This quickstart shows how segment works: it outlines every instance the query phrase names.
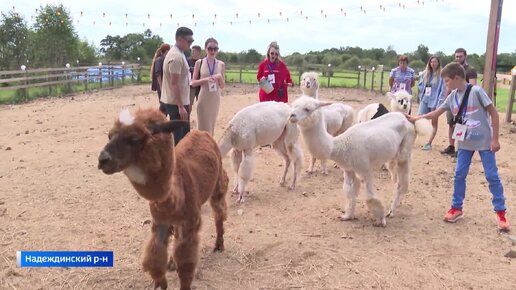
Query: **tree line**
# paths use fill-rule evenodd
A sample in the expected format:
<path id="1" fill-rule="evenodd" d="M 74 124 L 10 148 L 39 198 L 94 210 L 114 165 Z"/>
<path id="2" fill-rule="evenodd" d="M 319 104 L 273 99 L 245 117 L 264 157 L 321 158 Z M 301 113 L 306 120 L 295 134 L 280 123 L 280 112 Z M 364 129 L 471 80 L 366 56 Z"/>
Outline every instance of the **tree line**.
<path id="1" fill-rule="evenodd" d="M 163 43 L 163 37 L 154 34 L 148 29 L 141 33 L 132 33 L 121 36 L 108 35 L 100 41 L 100 47 L 79 38 L 69 12 L 62 4 L 58 5 L 47 4 L 38 8 L 33 26 L 29 28 L 22 16 L 14 11 L 2 12 L 0 20 L 0 70 L 18 70 L 22 64 L 30 68 L 57 67 L 63 66 L 67 63 L 81 65 L 94 65 L 99 62 L 106 63 L 119 63 L 123 61 L 130 63 L 139 62 L 144 65 L 149 65 L 157 48 Z M 316 69 L 331 64 L 332 68 L 356 69 L 360 66 L 369 68 L 382 64 L 386 69 L 398 66 L 397 58 L 399 54 L 393 47 L 364 49 L 359 47 L 352 47 L 348 46 L 304 53 L 295 52 L 283 57 L 286 63 L 290 66 Z M 256 65 L 266 56 L 253 48 L 246 51 L 237 52 L 219 51 L 218 58 L 230 64 Z M 414 51 L 403 53 L 408 56 L 410 61 L 409 66 L 421 71 L 432 54 L 426 45 L 421 44 Z M 502 53 L 497 56 L 499 71 L 507 72 L 516 62 L 516 50 L 512 53 Z M 485 54 L 480 55 L 473 53 L 468 56 L 468 62 L 479 71 L 483 71 L 485 60 Z M 435 53 L 440 57 L 443 65 L 454 60 L 453 51 L 448 54 L 440 51 Z"/>

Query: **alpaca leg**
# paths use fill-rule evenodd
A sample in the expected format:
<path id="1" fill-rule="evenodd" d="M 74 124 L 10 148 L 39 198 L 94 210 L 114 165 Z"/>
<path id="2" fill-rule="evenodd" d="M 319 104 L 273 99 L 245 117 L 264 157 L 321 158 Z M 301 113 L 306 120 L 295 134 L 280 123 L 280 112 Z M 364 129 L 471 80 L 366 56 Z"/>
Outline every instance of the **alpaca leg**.
<path id="1" fill-rule="evenodd" d="M 183 290 L 191 289 L 191 284 L 193 280 L 198 261 L 199 249 L 199 242 L 200 238 L 198 233 L 201 225 L 200 215 L 197 214 L 193 219 L 185 222 L 178 230 L 180 231 L 175 241 L 173 254 L 177 267 L 177 271 L 180 283 L 180 289 Z"/>
<path id="2" fill-rule="evenodd" d="M 285 155 L 286 156 L 282 156 L 285 158 L 285 163 L 284 170 L 282 176 L 280 180 L 280 186 L 284 187 L 286 184 L 286 178 L 288 171 L 290 167 L 291 161 L 289 157 Z"/>
<path id="3" fill-rule="evenodd" d="M 311 173 L 310 174 L 314 172 L 314 165 L 315 167 L 316 158 L 312 156 L 310 159 L 310 161 L 308 169 L 306 171 L 307 173 Z"/>
<path id="4" fill-rule="evenodd" d="M 291 159 L 292 158 L 289 158 L 288 152 L 284 142 L 284 137 L 285 133 L 283 133 L 277 140 L 273 142 L 272 146 L 275 151 L 282 157 L 284 158 L 285 162 L 284 170 L 282 176 L 280 180 L 280 186 L 283 186 L 282 187 L 286 185 L 286 176 L 290 167 Z"/>
<path id="5" fill-rule="evenodd" d="M 397 163 L 397 177 L 398 175 L 396 186 L 397 187 L 395 193 L 390 210 L 387 215 L 389 217 L 393 217 L 396 209 L 399 205 L 403 196 L 405 195 L 408 190 L 409 178 L 409 172 L 410 170 L 408 161 L 407 161 Z"/>
<path id="6" fill-rule="evenodd" d="M 356 200 L 360 187 L 360 182 L 353 171 L 344 171 L 344 181 L 343 188 L 345 193 L 347 197 L 347 206 L 344 214 L 340 216 L 340 219 L 344 221 L 355 219 L 355 212 Z"/>
<path id="7" fill-rule="evenodd" d="M 328 175 L 327 162 L 327 160 L 322 160 L 321 158 L 321 173 L 325 175 Z"/>
<path id="8" fill-rule="evenodd" d="M 297 178 L 302 170 L 303 162 L 303 156 L 301 148 L 300 148 L 298 143 L 296 142 L 297 143 L 292 143 L 287 145 L 287 151 L 291 161 L 292 160 L 293 160 L 294 166 L 294 173 L 292 183 L 289 189 L 293 190 L 296 186 L 297 182 Z"/>
<path id="9" fill-rule="evenodd" d="M 392 160 L 387 163 L 385 163 L 385 166 L 390 174 L 391 178 L 391 179 L 395 184 L 397 181 L 397 170 L 396 168 L 397 160 Z"/>
<path id="10" fill-rule="evenodd" d="M 371 174 L 366 174 L 368 175 L 364 176 L 367 192 L 367 197 L 366 202 L 369 209 L 373 215 L 376 219 L 373 225 L 375 226 L 379 226 L 386 227 L 386 222 L 383 205 L 382 205 L 381 201 L 377 198 L 377 194 L 374 190 Z"/>
<path id="11" fill-rule="evenodd" d="M 238 180 L 239 180 L 238 176 L 238 172 L 240 165 L 242 161 L 242 151 L 234 149 L 231 150 L 231 155 L 232 167 L 234 171 L 235 175 L 234 183 L 235 181 L 234 189 L 231 191 L 235 194 L 238 193 Z"/>
<path id="12" fill-rule="evenodd" d="M 151 236 L 144 249 L 142 264 L 144 272 L 149 272 L 149 273 L 154 281 L 154 288 L 166 289 L 168 285 L 167 284 L 166 275 L 165 277 L 167 266 L 167 250 L 170 233 L 170 227 L 167 225 L 152 223 Z"/>
<path id="13" fill-rule="evenodd" d="M 225 197 L 228 187 L 228 178 L 225 171 L 222 167 L 221 170 L 218 183 L 215 190 L 210 199 L 210 204 L 212 208 L 216 227 L 216 231 L 217 235 L 215 244 L 214 251 L 224 251 L 224 239 L 223 237 L 224 233 L 224 229 L 223 224 L 227 217 L 227 205 Z"/>
<path id="14" fill-rule="evenodd" d="M 245 189 L 252 176 L 252 174 L 254 167 L 254 157 L 252 149 L 247 149 L 243 151 L 243 158 L 240 164 L 238 172 L 238 187 L 237 192 L 238 190 L 239 195 L 236 202 L 244 202 L 244 196 Z"/>

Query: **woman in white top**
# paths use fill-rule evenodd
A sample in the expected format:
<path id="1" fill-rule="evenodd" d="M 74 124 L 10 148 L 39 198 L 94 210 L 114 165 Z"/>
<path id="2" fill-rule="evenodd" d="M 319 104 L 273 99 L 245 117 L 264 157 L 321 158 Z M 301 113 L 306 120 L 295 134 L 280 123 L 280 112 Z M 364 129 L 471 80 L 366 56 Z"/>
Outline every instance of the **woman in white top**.
<path id="1" fill-rule="evenodd" d="M 225 63 L 215 58 L 219 49 L 217 40 L 213 38 L 208 38 L 205 43 L 206 57 L 196 61 L 193 74 L 193 78 L 191 82 L 191 86 L 202 86 L 198 95 L 197 116 L 198 130 L 209 132 L 213 137 L 215 125 L 219 110 L 220 102 L 221 92 L 225 85 L 224 75 L 225 69 Z"/>

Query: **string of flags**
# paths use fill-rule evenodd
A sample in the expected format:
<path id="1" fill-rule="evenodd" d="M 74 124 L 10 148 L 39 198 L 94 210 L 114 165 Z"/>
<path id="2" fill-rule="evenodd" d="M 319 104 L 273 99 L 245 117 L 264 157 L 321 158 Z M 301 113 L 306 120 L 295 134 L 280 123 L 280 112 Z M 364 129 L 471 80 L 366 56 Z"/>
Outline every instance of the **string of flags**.
<path id="1" fill-rule="evenodd" d="M 162 14 L 149 13 L 131 14 L 126 12 L 109 14 L 105 12 L 83 10 L 69 13 L 74 23 L 81 26 L 83 25 L 104 26 L 122 25 L 126 27 L 132 27 L 139 26 L 145 28 L 153 28 L 174 25 L 196 27 L 203 25 L 208 25 L 212 26 L 221 25 L 227 25 L 232 26 L 244 24 L 250 25 L 255 24 L 288 23 L 297 20 L 307 21 L 326 20 L 330 18 L 343 17 L 354 15 L 365 15 L 373 13 L 386 13 L 390 11 L 411 9 L 417 7 L 422 7 L 429 4 L 438 3 L 443 3 L 445 0 L 420 0 L 400 1 L 398 0 L 376 5 L 365 5 L 335 9 L 331 11 L 325 11 L 325 9 L 305 11 L 301 10 L 293 11 L 281 11 L 264 13 L 260 12 L 253 13 L 243 13 L 237 12 L 225 14 L 218 14 L 198 15 L 194 13 L 190 15 L 176 15 L 172 13 Z M 13 6 L 11 10 L 16 11 L 16 6 Z M 34 20 L 35 16 L 31 14 L 31 20 Z M 57 16 L 62 16 L 58 10 Z M 34 12 L 39 13 L 37 7 Z"/>

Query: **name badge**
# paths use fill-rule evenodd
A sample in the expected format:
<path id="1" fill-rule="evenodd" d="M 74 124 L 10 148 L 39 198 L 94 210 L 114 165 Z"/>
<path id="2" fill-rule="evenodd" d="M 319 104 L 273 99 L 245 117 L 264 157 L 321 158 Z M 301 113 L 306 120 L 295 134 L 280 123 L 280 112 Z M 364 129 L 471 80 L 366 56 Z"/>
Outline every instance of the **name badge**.
<path id="1" fill-rule="evenodd" d="M 431 94 L 431 87 L 425 87 L 425 96 L 430 96 Z"/>
<path id="2" fill-rule="evenodd" d="M 208 85 L 209 92 L 216 92 L 218 88 L 217 87 L 217 83 L 215 82 L 209 82 Z"/>
<path id="3" fill-rule="evenodd" d="M 460 141 L 464 141 L 467 131 L 467 125 L 459 124 L 455 124 L 455 125 L 452 137 L 455 140 Z"/>
<path id="4" fill-rule="evenodd" d="M 275 84 L 275 76 L 274 74 L 270 74 L 269 73 L 268 78 L 269 83 L 274 84 Z"/>
<path id="5" fill-rule="evenodd" d="M 399 87 L 398 85 L 399 90 L 406 90 L 406 84 L 404 83 L 399 83 Z"/>

